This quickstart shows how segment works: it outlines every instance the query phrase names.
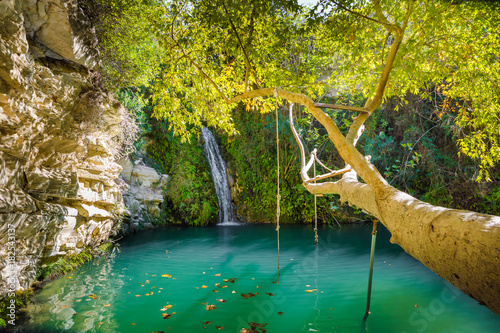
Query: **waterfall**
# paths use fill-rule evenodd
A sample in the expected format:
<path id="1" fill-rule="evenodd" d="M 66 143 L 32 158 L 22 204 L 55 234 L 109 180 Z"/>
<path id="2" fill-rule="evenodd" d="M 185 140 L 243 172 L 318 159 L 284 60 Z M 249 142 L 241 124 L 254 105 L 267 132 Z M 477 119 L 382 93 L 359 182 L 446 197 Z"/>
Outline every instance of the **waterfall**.
<path id="1" fill-rule="evenodd" d="M 231 201 L 231 195 L 227 177 L 225 162 L 222 157 L 218 146 L 213 135 L 209 129 L 203 126 L 201 130 L 201 137 L 204 142 L 204 148 L 203 148 L 205 156 L 209 164 L 215 188 L 216 194 L 218 198 L 219 208 L 218 224 L 228 223 L 236 220 Z"/>

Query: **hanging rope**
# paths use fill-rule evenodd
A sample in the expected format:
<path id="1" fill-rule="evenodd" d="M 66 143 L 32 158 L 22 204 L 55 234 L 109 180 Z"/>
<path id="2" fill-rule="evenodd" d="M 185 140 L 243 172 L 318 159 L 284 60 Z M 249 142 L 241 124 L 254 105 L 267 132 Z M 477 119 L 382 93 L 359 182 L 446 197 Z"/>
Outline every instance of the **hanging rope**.
<path id="1" fill-rule="evenodd" d="M 317 196 L 315 193 L 314 197 L 314 201 L 315 217 L 315 225 L 314 229 L 315 235 L 315 244 L 318 244 L 317 219 Z M 314 172 L 314 177 L 316 177 L 316 160 L 314 160 L 313 169 L 314 167 L 313 174 Z M 316 183 L 316 180 L 313 182 Z"/>
<path id="2" fill-rule="evenodd" d="M 280 152 L 279 141 L 279 131 L 278 102 L 278 98 L 277 91 L 275 88 L 274 92 L 275 102 L 276 124 L 276 134 L 277 156 L 277 201 L 276 220 L 277 242 L 278 266 L 278 283 L 279 285 L 280 267 L 279 257 L 280 247 L 280 238 L 279 233 L 280 227 L 279 223 L 280 215 L 280 198 L 281 200 L 280 191 L 280 157 L 279 150 Z"/>
<path id="3" fill-rule="evenodd" d="M 376 228 L 377 224 L 377 220 L 373 220 L 372 240 L 371 245 L 370 261 L 369 276 L 368 284 L 367 301 L 366 309 L 365 314 L 365 319 L 370 313 L 370 303 L 371 299 L 372 279 L 373 271 L 374 257 L 376 238 L 377 233 Z"/>

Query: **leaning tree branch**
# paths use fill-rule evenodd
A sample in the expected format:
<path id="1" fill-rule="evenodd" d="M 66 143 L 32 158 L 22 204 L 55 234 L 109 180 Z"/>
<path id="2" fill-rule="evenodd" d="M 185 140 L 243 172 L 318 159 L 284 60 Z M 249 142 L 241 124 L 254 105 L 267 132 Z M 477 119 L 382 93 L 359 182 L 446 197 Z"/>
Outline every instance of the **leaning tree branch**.
<path id="1" fill-rule="evenodd" d="M 394 40 L 388 54 L 386 62 L 382 71 L 374 97 L 371 99 L 367 100 L 365 107 L 368 111 L 367 113 L 360 114 L 353 122 L 346 137 L 349 142 L 354 145 L 359 139 L 364 129 L 364 123 L 369 116 L 382 102 L 387 83 L 396 58 L 397 53 L 401 44 L 411 11 L 411 4 L 408 9 L 403 28 L 395 25 L 390 25 L 394 28 L 386 28 L 394 35 Z M 374 0 L 375 9 L 380 12 L 378 14 L 380 19 L 385 18 L 381 10 L 378 0 Z"/>
<path id="2" fill-rule="evenodd" d="M 301 155 L 301 172 L 300 170 L 301 177 L 304 183 L 309 183 L 328 178 L 343 174 L 352 170 L 353 169 L 349 167 L 339 170 L 332 170 L 327 167 L 321 162 L 317 156 L 317 149 L 315 148 L 311 153 L 310 159 L 306 165 L 305 160 L 305 151 L 304 146 L 300 137 L 295 128 L 293 118 L 293 103 L 290 103 L 289 114 L 289 120 L 291 129 L 295 139 L 300 149 Z M 321 166 L 322 166 L 331 172 L 324 174 L 310 178 L 308 172 L 313 165 L 315 160 L 319 162 Z"/>

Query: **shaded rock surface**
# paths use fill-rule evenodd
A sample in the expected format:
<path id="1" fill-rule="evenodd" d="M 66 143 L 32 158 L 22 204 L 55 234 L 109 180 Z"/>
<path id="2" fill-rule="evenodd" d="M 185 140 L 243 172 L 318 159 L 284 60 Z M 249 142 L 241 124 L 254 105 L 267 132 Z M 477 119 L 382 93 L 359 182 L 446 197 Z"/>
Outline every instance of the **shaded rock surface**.
<path id="1" fill-rule="evenodd" d="M 82 15 L 70 1 L 56 0 L 0 0 L 0 246 L 0 296 L 5 294 L 9 287 L 26 288 L 34 281 L 40 262 L 47 257 L 77 252 L 87 246 L 95 247 L 115 233 L 118 226 L 114 215 L 123 210 L 122 199 L 116 179 L 123 168 L 114 161 L 119 146 L 120 124 L 125 110 L 95 85 L 91 68 L 96 61 L 92 54 L 92 30 L 79 20 Z"/>
<path id="2" fill-rule="evenodd" d="M 144 228 L 151 227 L 151 220 L 160 216 L 160 205 L 164 202 L 163 193 L 163 187 L 167 184 L 169 177 L 164 174 L 159 174 L 152 168 L 144 164 L 141 159 L 132 162 L 128 159 L 122 159 L 118 162 L 123 169 L 121 173 L 120 182 L 124 188 L 123 197 L 130 216 L 130 219 L 124 221 L 122 228 L 122 233 L 126 233 L 129 231 L 133 231 L 141 226 Z"/>

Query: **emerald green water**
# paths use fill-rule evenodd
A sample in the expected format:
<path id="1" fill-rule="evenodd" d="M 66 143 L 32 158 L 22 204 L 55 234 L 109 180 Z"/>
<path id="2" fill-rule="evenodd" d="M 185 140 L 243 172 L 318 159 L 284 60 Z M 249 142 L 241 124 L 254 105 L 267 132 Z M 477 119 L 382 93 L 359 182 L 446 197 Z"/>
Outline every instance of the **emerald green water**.
<path id="1" fill-rule="evenodd" d="M 33 332 L 228 332 L 238 332 L 250 322 L 265 323 L 268 332 L 500 332 L 500 317 L 462 293 L 404 252 L 400 247 L 389 243 L 390 234 L 381 227 L 378 233 L 374 269 L 371 314 L 364 323 L 371 234 L 371 225 L 351 225 L 333 229 L 326 227 L 319 228 L 320 242 L 317 247 L 313 242 L 313 232 L 309 226 L 282 226 L 280 232 L 280 275 L 278 284 L 277 266 L 276 233 L 273 225 L 244 225 L 201 228 L 176 227 L 143 231 L 121 241 L 121 252 L 110 258 L 95 261 L 70 274 L 47 285 L 36 298 L 36 304 L 28 308 L 33 316 L 24 331 Z M 243 298 L 242 294 L 254 293 L 255 297 Z M 214 304 L 215 308 L 207 312 L 206 306 Z M 233 284 L 222 280 L 235 277 Z M 162 313 L 170 314 L 169 319 L 163 319 Z M 173 306 L 162 312 L 166 305 Z"/>

